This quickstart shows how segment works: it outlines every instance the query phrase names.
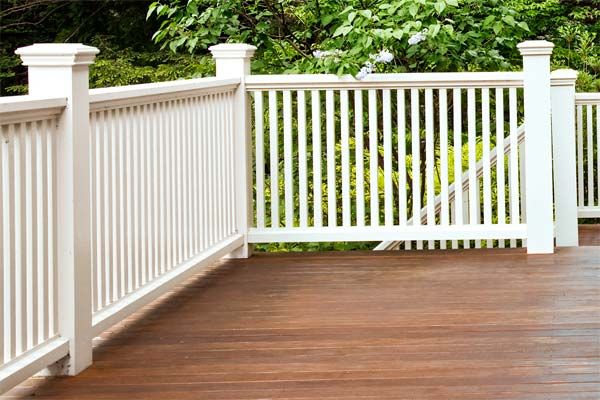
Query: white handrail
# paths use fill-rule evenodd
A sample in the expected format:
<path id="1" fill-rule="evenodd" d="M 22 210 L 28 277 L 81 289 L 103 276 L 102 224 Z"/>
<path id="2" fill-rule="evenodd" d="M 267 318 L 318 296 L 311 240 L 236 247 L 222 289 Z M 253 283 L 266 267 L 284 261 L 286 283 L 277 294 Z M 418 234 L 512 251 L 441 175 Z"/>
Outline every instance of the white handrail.
<path id="1" fill-rule="evenodd" d="M 0 125 L 11 124 L 21 122 L 49 119 L 60 114 L 67 105 L 67 99 L 63 97 L 58 98 L 40 97 L 25 95 L 23 96 L 13 96 L 0 98 Z"/>
<path id="2" fill-rule="evenodd" d="M 218 78 L 200 78 L 198 79 L 153 83 L 116 87 L 92 89 L 89 91 L 90 107 L 90 111 L 96 111 L 102 109 L 108 109 L 126 105 L 127 106 L 149 103 L 155 103 L 163 100 L 170 99 L 187 98 L 191 96 L 192 92 L 199 92 L 203 94 L 222 92 L 234 89 L 239 85 L 241 79 L 231 78 L 226 79 Z"/>
<path id="3" fill-rule="evenodd" d="M 411 73 L 389 74 L 373 74 L 360 81 L 350 75 L 340 76 L 329 74 L 300 74 L 278 75 L 250 75 L 245 78 L 246 90 L 265 90 L 308 89 L 312 90 L 327 89 L 387 89 L 410 88 L 467 88 L 500 87 L 506 88 L 523 86 L 523 72 L 457 72 L 455 73 Z"/>
<path id="4" fill-rule="evenodd" d="M 576 105 L 577 104 L 600 104 L 600 92 L 595 92 L 597 93 L 576 93 L 575 98 Z"/>

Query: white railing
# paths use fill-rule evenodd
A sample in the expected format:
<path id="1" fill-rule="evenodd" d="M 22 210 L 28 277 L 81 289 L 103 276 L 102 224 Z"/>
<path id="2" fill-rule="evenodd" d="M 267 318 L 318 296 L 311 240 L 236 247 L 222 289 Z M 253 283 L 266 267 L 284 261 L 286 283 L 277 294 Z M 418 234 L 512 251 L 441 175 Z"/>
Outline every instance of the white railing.
<path id="1" fill-rule="evenodd" d="M 3 335 L 0 345 L 0 369 L 5 379 L 11 380 L 21 366 L 32 361 L 32 357 L 41 350 L 50 352 L 54 357 L 61 358 L 68 354 L 68 341 L 57 337 L 58 318 L 57 309 L 57 237 L 56 233 L 57 223 L 55 210 L 57 185 L 55 175 L 57 122 L 67 103 L 65 98 L 38 99 L 27 96 L 20 96 L 16 98 L 0 99 L 0 141 L 0 263 L 2 267 L 0 274 L 0 323 Z M 38 364 L 38 370 L 48 364 Z"/>
<path id="2" fill-rule="evenodd" d="M 43 44 L 17 50 L 29 70 L 29 96 L 1 99 L 0 203 L 0 307 L 3 336 L 0 342 L 0 393 L 49 365 L 51 374 L 77 374 L 92 363 L 92 338 L 222 256 L 249 257 L 251 243 L 293 241 L 402 241 L 407 248 L 473 247 L 515 245 L 524 240 L 530 253 L 553 252 L 553 205 L 556 213 L 557 244 L 568 245 L 577 229 L 574 78 L 567 73 L 551 93 L 549 59 L 551 45 L 546 42 L 528 42 L 519 46 L 524 56 L 524 72 L 371 75 L 367 80 L 325 75 L 250 76 L 253 47 L 236 43 L 211 47 L 217 68 L 217 78 L 88 90 L 88 67 L 98 50 L 78 44 Z M 552 158 L 556 201 L 552 201 Z M 496 154 L 495 143 L 501 144 L 505 157 Z M 551 148 L 551 117 L 555 146 Z"/>
<path id="3" fill-rule="evenodd" d="M 92 362 L 92 338 L 189 277 L 226 255 L 241 256 L 235 251 L 246 246 L 240 225 L 238 197 L 247 191 L 239 188 L 236 155 L 239 151 L 237 132 L 246 133 L 236 120 L 241 78 L 210 78 L 113 88 L 88 90 L 88 66 L 97 50 L 81 45 L 35 45 L 18 51 L 29 68 L 30 95 L 0 99 L 1 148 L 0 153 L 0 260 L 2 264 L 0 287 L 0 322 L 3 334 L 0 344 L 0 394 L 50 364 L 52 374 L 77 374 Z M 60 97 L 46 98 L 49 93 Z M 68 355 L 64 362 L 56 362 Z"/>
<path id="4" fill-rule="evenodd" d="M 600 101 L 600 93 L 576 93 L 577 123 L 577 184 L 578 214 L 580 218 L 600 218 L 600 212 Z"/>
<path id="5" fill-rule="evenodd" d="M 456 73 L 452 74 L 400 74 L 374 75 L 363 81 L 350 80 L 333 76 L 251 76 L 246 78 L 246 87 L 254 96 L 256 217 L 255 224 L 249 233 L 249 240 L 254 242 L 339 240 L 352 241 L 403 239 L 408 249 L 414 239 L 418 248 L 423 248 L 422 240 L 427 240 L 429 248 L 446 246 L 445 240 L 464 241 L 463 246 L 481 247 L 480 240 L 526 239 L 525 221 L 520 212 L 524 188 L 519 185 L 517 138 L 519 91 L 523 84 L 523 73 Z M 467 193 L 456 192 L 451 200 L 448 190 L 455 178 L 463 175 L 462 157 L 468 160 Z M 492 143 L 502 142 L 508 137 L 511 158 L 492 164 Z M 321 149 L 321 135 L 325 135 L 326 149 Z M 482 173 L 478 176 L 475 165 L 482 163 Z M 439 195 L 441 206 L 436 208 L 435 200 Z M 327 205 L 323 211 L 321 204 L 325 198 Z M 420 218 L 424 204 L 425 218 Z M 326 117 L 320 120 L 323 109 Z"/>
<path id="6" fill-rule="evenodd" d="M 118 321 L 145 296 L 152 292 L 156 295 L 156 281 L 160 282 L 161 291 L 167 290 L 164 280 L 181 273 L 189 265 L 197 265 L 208 253 L 237 242 L 234 199 L 233 146 L 233 100 L 239 80 L 210 78 L 173 83 L 90 90 L 92 253 L 93 327 L 96 335 Z"/>

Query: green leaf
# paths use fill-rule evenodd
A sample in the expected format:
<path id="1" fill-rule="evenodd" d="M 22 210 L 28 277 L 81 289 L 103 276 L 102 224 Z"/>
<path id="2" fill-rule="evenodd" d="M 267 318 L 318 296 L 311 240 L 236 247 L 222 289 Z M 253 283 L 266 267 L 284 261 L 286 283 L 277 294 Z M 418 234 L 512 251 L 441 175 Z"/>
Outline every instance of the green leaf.
<path id="1" fill-rule="evenodd" d="M 458 7 L 459 5 L 457 0 L 446 0 L 447 5 L 455 7 Z"/>
<path id="2" fill-rule="evenodd" d="M 344 25 L 346 26 L 341 26 L 337 28 L 333 35 L 333 37 L 342 36 L 346 36 L 353 28 L 353 27 L 349 25 Z"/>
<path id="3" fill-rule="evenodd" d="M 158 5 L 158 2 L 153 2 L 149 7 L 148 11 L 146 15 L 146 19 L 150 19 L 149 18 L 156 9 Z"/>
<path id="4" fill-rule="evenodd" d="M 419 5 L 414 3 L 410 5 L 408 11 L 409 9 L 409 14 L 414 18 L 417 14 L 419 10 Z"/>
<path id="5" fill-rule="evenodd" d="M 186 37 L 182 37 L 178 39 L 170 42 L 169 45 L 169 49 L 170 47 L 171 51 L 176 52 L 177 48 L 181 46 L 186 40 Z"/>
<path id="6" fill-rule="evenodd" d="M 514 17 L 510 16 L 511 15 L 507 15 L 502 18 L 504 22 L 511 26 L 515 26 L 516 25 L 516 21 L 515 21 Z"/>
<path id="7" fill-rule="evenodd" d="M 434 4 L 434 8 L 438 14 L 441 14 L 444 10 L 446 8 L 446 4 L 442 1 L 443 2 L 438 2 Z"/>
<path id="8" fill-rule="evenodd" d="M 396 30 L 392 31 L 392 37 L 394 37 L 396 39 L 401 40 L 404 34 L 404 31 L 399 29 L 394 29 Z"/>
<path id="9" fill-rule="evenodd" d="M 334 16 L 330 14 L 326 14 L 321 17 L 321 24 L 324 26 L 328 25 L 334 18 Z"/>
<path id="10" fill-rule="evenodd" d="M 360 10 L 359 13 L 361 15 L 368 19 L 371 19 L 373 15 L 371 10 Z"/>
<path id="11" fill-rule="evenodd" d="M 498 35 L 502 30 L 503 25 L 499 22 L 496 22 L 493 26 L 493 30 L 496 35 Z"/>
<path id="12" fill-rule="evenodd" d="M 192 53 L 193 52 L 195 48 L 199 38 L 196 36 L 194 37 L 188 41 L 187 45 L 190 53 Z"/>

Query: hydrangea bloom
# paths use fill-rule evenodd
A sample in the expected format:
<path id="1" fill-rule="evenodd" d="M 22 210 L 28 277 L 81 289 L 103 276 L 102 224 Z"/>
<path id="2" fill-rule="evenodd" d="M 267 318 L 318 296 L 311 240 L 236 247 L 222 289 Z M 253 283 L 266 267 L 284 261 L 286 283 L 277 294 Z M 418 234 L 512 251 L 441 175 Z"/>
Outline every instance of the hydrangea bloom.
<path id="1" fill-rule="evenodd" d="M 370 73 L 367 68 L 368 67 L 362 67 L 356 76 L 356 77 L 358 80 L 362 80 L 366 78 L 366 76 Z"/>
<path id="2" fill-rule="evenodd" d="M 389 63 L 393 60 L 393 56 L 390 52 L 386 50 L 382 50 L 376 55 L 370 57 L 376 61 L 374 62 L 385 63 Z"/>
<path id="3" fill-rule="evenodd" d="M 415 45 L 425 40 L 428 32 L 428 29 L 423 29 L 422 31 L 418 32 L 411 36 L 408 40 L 408 44 L 411 45 Z"/>
<path id="4" fill-rule="evenodd" d="M 364 65 L 356 76 L 357 80 L 362 80 L 372 73 L 376 70 L 376 63 L 382 63 L 386 64 L 391 62 L 394 57 L 390 52 L 386 50 L 381 50 L 378 54 L 369 56 L 373 62 L 367 60 Z"/>
<path id="5" fill-rule="evenodd" d="M 360 70 L 356 77 L 356 78 L 360 80 L 364 79 L 368 75 L 375 71 L 375 65 L 370 62 L 368 60 Z"/>

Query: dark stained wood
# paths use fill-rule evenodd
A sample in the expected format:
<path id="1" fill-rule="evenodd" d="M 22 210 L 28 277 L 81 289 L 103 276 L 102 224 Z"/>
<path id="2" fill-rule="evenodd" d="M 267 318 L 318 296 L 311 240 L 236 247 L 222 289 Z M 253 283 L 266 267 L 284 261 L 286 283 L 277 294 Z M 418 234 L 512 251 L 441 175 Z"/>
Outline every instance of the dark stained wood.
<path id="1" fill-rule="evenodd" d="M 589 225 L 579 225 L 579 238 L 580 246 L 600 246 L 600 224 L 593 224 Z"/>
<path id="2" fill-rule="evenodd" d="M 560 248 L 555 255 L 526 255 L 522 249 L 413 252 L 372 252 L 257 255 L 247 260 L 229 260 L 205 276 L 197 276 L 175 293 L 155 303 L 103 335 L 94 354 L 94 365 L 76 378 L 34 379 L 8 393 L 14 398 L 72 400 L 111 399 L 408 399 L 467 400 L 471 399 L 552 400 L 600 400 L 600 247 Z"/>

